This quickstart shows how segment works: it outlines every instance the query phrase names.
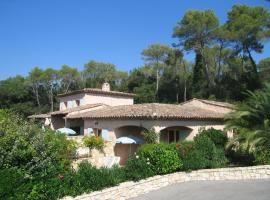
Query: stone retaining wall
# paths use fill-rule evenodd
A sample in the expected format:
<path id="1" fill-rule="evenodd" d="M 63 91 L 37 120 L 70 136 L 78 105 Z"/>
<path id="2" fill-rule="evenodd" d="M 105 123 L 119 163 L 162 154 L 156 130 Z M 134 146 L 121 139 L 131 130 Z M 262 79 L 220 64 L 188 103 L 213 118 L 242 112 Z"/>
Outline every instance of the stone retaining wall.
<path id="1" fill-rule="evenodd" d="M 104 190 L 82 195 L 74 198 L 70 197 L 65 197 L 64 200 L 123 200 L 138 196 L 149 192 L 172 184 L 191 181 L 198 181 L 205 180 L 209 181 L 214 180 L 236 180 L 259 179 L 266 179 L 270 178 L 270 165 L 266 165 L 262 166 L 244 167 L 230 168 L 212 169 L 208 169 L 193 171 L 189 173 L 183 172 L 179 172 L 171 174 L 160 176 L 156 176 L 137 182 L 126 182 L 122 183 L 118 186 L 113 187 L 105 189 Z"/>

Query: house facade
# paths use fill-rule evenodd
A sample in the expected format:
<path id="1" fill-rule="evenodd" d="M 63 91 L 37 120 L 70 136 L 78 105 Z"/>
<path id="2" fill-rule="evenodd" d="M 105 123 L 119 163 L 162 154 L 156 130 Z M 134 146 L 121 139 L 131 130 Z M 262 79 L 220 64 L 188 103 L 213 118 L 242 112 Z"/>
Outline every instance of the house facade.
<path id="1" fill-rule="evenodd" d="M 103 138 L 106 142 L 106 146 L 103 153 L 95 152 L 92 157 L 92 162 L 100 166 L 104 157 L 113 156 L 121 157 L 120 164 L 124 164 L 129 154 L 135 152 L 139 144 L 122 144 L 117 142 L 118 138 L 133 136 L 143 140 L 142 131 L 151 129 L 158 133 L 160 142 L 177 142 L 181 140 L 192 140 L 202 127 L 206 129 L 211 128 L 222 130 L 224 129 L 224 117 L 233 110 L 233 106 L 227 103 L 198 99 L 194 99 L 178 105 L 172 104 L 147 103 L 145 104 L 134 104 L 134 94 L 119 92 L 110 90 L 109 84 L 105 83 L 101 89 L 85 89 L 59 95 L 60 103 L 60 110 L 47 114 L 45 120 L 52 129 L 56 129 L 64 127 L 70 128 L 74 130 L 79 134 L 75 137 L 79 140 L 86 135 L 95 135 Z M 38 115 L 30 117 L 37 119 Z M 232 133 L 228 132 L 229 138 Z"/>

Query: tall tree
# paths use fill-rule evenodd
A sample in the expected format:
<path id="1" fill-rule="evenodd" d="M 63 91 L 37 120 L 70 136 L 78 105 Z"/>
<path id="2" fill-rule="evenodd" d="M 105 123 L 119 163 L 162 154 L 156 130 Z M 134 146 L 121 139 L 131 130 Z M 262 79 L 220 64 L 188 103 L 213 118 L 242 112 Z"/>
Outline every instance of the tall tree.
<path id="1" fill-rule="evenodd" d="M 204 80 L 206 79 L 210 85 L 212 84 L 210 80 L 209 67 L 205 62 L 204 58 L 204 54 L 205 48 L 212 45 L 217 35 L 217 31 L 219 26 L 219 21 L 217 17 L 213 11 L 209 10 L 203 11 L 192 10 L 185 13 L 183 18 L 179 21 L 174 29 L 173 36 L 179 39 L 179 46 L 184 48 L 184 50 L 189 51 L 195 51 L 196 54 L 193 79 L 193 89 L 195 94 L 199 93 L 201 90 L 206 89 L 205 87 Z"/>
<path id="2" fill-rule="evenodd" d="M 250 7 L 246 5 L 234 5 L 232 10 L 228 12 L 228 20 L 226 23 L 226 27 L 229 32 L 231 37 L 230 40 L 233 42 L 236 55 L 237 54 L 241 54 L 242 58 L 242 67 L 244 67 L 244 62 L 247 58 L 251 61 L 252 69 L 253 73 L 257 76 L 257 69 L 256 64 L 252 56 L 252 51 L 255 51 L 257 53 L 261 53 L 263 49 L 263 42 L 265 39 L 270 37 L 270 17 L 269 13 L 265 8 L 261 7 Z"/>
<path id="3" fill-rule="evenodd" d="M 165 61 L 167 60 L 168 56 L 171 51 L 171 49 L 170 47 L 166 45 L 156 44 L 151 44 L 147 49 L 143 49 L 142 54 L 143 58 L 147 63 L 148 64 L 153 67 L 153 68 L 156 72 L 156 99 L 158 99 L 159 82 L 161 70 L 163 69 L 165 65 Z"/>
<path id="4" fill-rule="evenodd" d="M 59 75 L 58 71 L 51 68 L 47 68 L 47 69 L 43 71 L 42 78 L 43 83 L 44 81 L 44 88 L 46 91 L 49 101 L 50 106 L 50 110 L 53 111 L 54 109 L 54 96 L 56 91 L 59 87 Z"/>
<path id="5" fill-rule="evenodd" d="M 127 80 L 127 90 L 136 94 L 135 101 L 137 103 L 145 103 L 154 102 L 155 100 L 155 75 L 154 75 L 152 67 L 148 66 L 143 66 L 132 70 Z"/>
<path id="6" fill-rule="evenodd" d="M 29 73 L 28 78 L 28 79 L 34 95 L 35 95 L 35 97 L 38 107 L 40 107 L 40 96 L 39 92 L 42 86 L 42 78 L 43 70 L 38 67 L 33 68 Z"/>
<path id="7" fill-rule="evenodd" d="M 26 116 L 32 114 L 37 111 L 35 101 L 35 99 L 32 94 L 31 89 L 29 86 L 29 83 L 27 79 L 21 76 L 14 76 L 16 77 L 12 77 L 5 80 L 0 81 L 0 108 L 6 108 L 11 109 L 22 114 Z"/>
<path id="8" fill-rule="evenodd" d="M 266 81 L 270 82 L 270 57 L 260 60 L 259 65 L 258 63 L 258 68 L 260 76 L 260 77 L 263 81 L 268 82 Z"/>
<path id="9" fill-rule="evenodd" d="M 108 82 L 112 84 L 116 73 L 115 65 L 114 65 L 110 63 L 99 62 L 92 60 L 85 64 L 83 73 L 86 83 L 85 82 L 86 87 L 100 87 L 104 82 Z"/>
<path id="10" fill-rule="evenodd" d="M 78 84 L 80 81 L 80 75 L 77 69 L 75 68 L 73 68 L 67 65 L 63 65 L 61 69 L 59 71 L 59 76 L 61 83 L 61 88 L 63 89 L 64 93 L 67 93 L 70 89 L 74 89 L 78 88 Z"/>

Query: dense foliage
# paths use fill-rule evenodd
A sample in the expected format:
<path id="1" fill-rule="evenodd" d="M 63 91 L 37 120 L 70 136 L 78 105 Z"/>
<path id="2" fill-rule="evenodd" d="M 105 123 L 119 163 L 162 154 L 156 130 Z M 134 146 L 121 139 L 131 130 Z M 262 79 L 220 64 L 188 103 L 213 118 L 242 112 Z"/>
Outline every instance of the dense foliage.
<path id="1" fill-rule="evenodd" d="M 135 103 L 155 102 L 178 103 L 193 97 L 231 101 L 240 101 L 246 98 L 245 90 L 253 91 L 262 87 L 262 83 L 269 81 L 269 58 L 264 58 L 257 64 L 253 57 L 253 53 L 261 53 L 264 49 L 264 44 L 270 36 L 270 16 L 268 10 L 262 7 L 251 7 L 244 5 L 235 5 L 228 11 L 227 20 L 224 24 L 220 23 L 218 18 L 212 10 L 191 10 L 186 12 L 173 29 L 173 36 L 176 40 L 173 47 L 162 44 L 151 44 L 142 50 L 143 65 L 134 69 L 129 72 L 119 71 L 114 64 L 90 60 L 80 72 L 76 68 L 64 65 L 58 70 L 50 68 L 44 70 L 38 67 L 32 68 L 27 77 L 17 76 L 0 81 L 0 108 L 11 108 L 25 115 L 53 110 L 58 108 L 56 94 L 89 87 L 100 88 L 103 82 L 108 81 L 113 89 L 128 92 L 136 93 Z M 190 61 L 185 60 L 185 55 L 190 52 L 195 53 L 195 59 Z"/>
<path id="2" fill-rule="evenodd" d="M 102 151 L 105 145 L 104 141 L 101 137 L 93 136 L 84 136 L 83 139 L 83 144 L 87 147 L 88 147 L 90 151 L 94 149 L 96 149 L 100 151 Z"/>
<path id="3" fill-rule="evenodd" d="M 149 129 L 151 130 L 144 130 L 142 133 L 143 137 L 145 142 L 149 144 L 154 144 L 158 142 L 159 134 L 160 133 L 156 133 L 154 129 Z"/>
<path id="4" fill-rule="evenodd" d="M 184 170 L 192 170 L 197 169 L 212 168 L 225 167 L 227 163 L 227 159 L 226 159 L 224 150 L 221 148 L 215 145 L 213 141 L 206 135 L 202 134 L 203 135 L 199 135 L 194 138 L 194 143 L 186 144 L 181 144 L 177 146 L 180 151 L 180 154 L 183 160 L 183 166 Z"/>
<path id="5" fill-rule="evenodd" d="M 228 128 L 234 129 L 236 134 L 234 138 L 228 143 L 227 147 L 229 151 L 238 152 L 242 152 L 255 158 L 257 163 L 270 163 L 270 152 L 270 112 L 269 114 L 270 106 L 270 87 L 268 84 L 264 89 L 259 91 L 253 92 L 248 92 L 248 99 L 243 103 L 238 105 L 235 112 L 231 114 L 228 118 L 227 124 Z"/>
<path id="6" fill-rule="evenodd" d="M 203 129 L 199 131 L 199 133 L 198 137 L 201 137 L 205 135 L 206 136 L 210 138 L 212 142 L 216 145 L 216 147 L 224 148 L 227 142 L 228 142 L 228 138 L 225 132 L 223 131 L 212 128 L 208 129 Z"/>
<path id="7" fill-rule="evenodd" d="M 149 166 L 151 167 L 155 174 L 165 174 L 174 172 L 181 169 L 183 164 L 182 165 L 182 161 L 179 156 L 177 149 L 173 145 L 167 144 L 148 144 L 144 145 L 138 149 L 138 156 L 140 156 L 144 159 L 149 161 Z"/>
<path id="8" fill-rule="evenodd" d="M 150 166 L 150 162 L 148 157 L 148 159 L 138 155 L 132 155 L 134 156 L 130 156 L 128 160 L 127 160 L 125 164 L 125 168 L 124 168 L 127 180 L 132 180 L 136 181 L 150 177 L 156 174 Z"/>
<path id="9" fill-rule="evenodd" d="M 48 183 L 57 179 L 58 175 L 63 173 L 70 169 L 71 158 L 74 154 L 75 148 L 74 143 L 66 139 L 64 135 L 56 133 L 50 130 L 43 130 L 39 127 L 31 124 L 9 111 L 5 110 L 0 110 L 0 160 L 0 176 L 4 179 L 1 179 L 1 184 L 0 188 L 5 188 L 0 195 L 1 199 L 7 195 L 10 197 L 12 196 L 16 199 L 33 199 L 37 198 L 36 194 L 40 192 L 42 193 L 39 199 L 48 199 L 48 195 L 54 195 L 41 192 L 44 190 L 49 190 L 54 185 Z M 18 184 L 18 188 L 13 185 L 8 183 L 10 182 Z"/>

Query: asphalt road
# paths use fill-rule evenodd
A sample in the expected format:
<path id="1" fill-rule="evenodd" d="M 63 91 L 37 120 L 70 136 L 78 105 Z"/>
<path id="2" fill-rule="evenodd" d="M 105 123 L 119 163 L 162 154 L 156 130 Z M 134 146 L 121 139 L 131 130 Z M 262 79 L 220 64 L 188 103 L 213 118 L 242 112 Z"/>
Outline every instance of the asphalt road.
<path id="1" fill-rule="evenodd" d="M 270 200 L 270 179 L 265 180 L 258 180 L 236 181 L 201 181 L 182 183 L 171 185 L 138 197 L 131 199 L 134 200 Z"/>

